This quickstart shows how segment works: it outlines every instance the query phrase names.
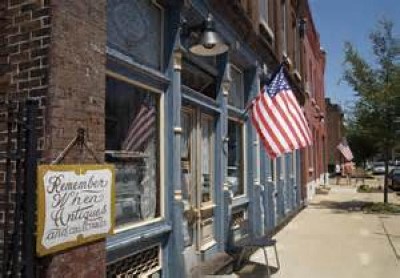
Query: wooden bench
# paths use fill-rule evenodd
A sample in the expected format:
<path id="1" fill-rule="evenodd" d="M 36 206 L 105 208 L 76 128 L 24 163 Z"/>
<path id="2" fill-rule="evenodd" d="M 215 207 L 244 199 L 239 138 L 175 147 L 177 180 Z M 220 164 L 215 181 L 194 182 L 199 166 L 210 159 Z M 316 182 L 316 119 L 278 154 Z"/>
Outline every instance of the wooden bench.
<path id="1" fill-rule="evenodd" d="M 234 259 L 229 255 L 223 252 L 219 252 L 221 253 L 217 253 L 211 258 L 194 267 L 191 271 L 191 277 L 194 278 L 199 278 L 204 277 L 208 275 L 213 275 L 224 274 L 232 271 L 232 266 Z"/>

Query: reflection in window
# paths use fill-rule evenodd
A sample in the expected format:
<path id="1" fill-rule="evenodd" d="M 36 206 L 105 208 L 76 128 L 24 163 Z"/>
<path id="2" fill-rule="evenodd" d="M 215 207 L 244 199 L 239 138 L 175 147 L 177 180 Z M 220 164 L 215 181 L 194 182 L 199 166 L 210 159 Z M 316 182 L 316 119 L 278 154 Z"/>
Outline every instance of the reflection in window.
<path id="1" fill-rule="evenodd" d="M 159 70 L 161 70 L 163 25 L 163 11 L 159 6 L 148 0 L 107 0 L 107 35 L 108 45 L 117 50 L 131 57 L 137 62 Z"/>
<path id="2" fill-rule="evenodd" d="M 229 120 L 228 123 L 228 135 L 229 139 L 228 144 L 228 174 L 227 181 L 230 186 L 234 196 L 240 195 L 244 194 L 244 188 L 243 169 L 244 171 L 243 162 L 243 146 L 244 148 L 243 139 L 243 134 L 242 130 L 243 126 L 240 122 Z"/>
<path id="3" fill-rule="evenodd" d="M 212 199 L 212 186 L 213 178 L 212 174 L 213 164 L 213 153 L 214 153 L 213 149 L 212 134 L 213 134 L 212 119 L 208 117 L 203 116 L 201 120 L 201 127 L 202 125 L 201 132 L 201 202 L 210 202 Z"/>
<path id="4" fill-rule="evenodd" d="M 232 80 L 229 92 L 228 99 L 228 104 L 235 107 L 240 109 L 244 107 L 244 86 L 243 73 L 236 67 L 232 65 L 231 64 L 230 70 L 231 78 Z"/>
<path id="5" fill-rule="evenodd" d="M 143 89 L 129 85 L 123 82 L 108 78 L 106 86 L 106 160 L 113 163 L 116 168 L 116 200 L 115 205 L 117 226 L 134 223 L 154 218 L 159 216 L 159 187 L 158 154 L 159 140 L 158 136 L 159 120 L 158 97 Z"/>
<path id="6" fill-rule="evenodd" d="M 215 99 L 217 90 L 216 87 L 216 79 L 213 75 L 191 61 L 187 59 L 184 59 L 183 62 L 181 77 L 182 77 L 182 84 L 208 97 Z M 202 57 L 202 61 L 205 59 Z"/>
<path id="7" fill-rule="evenodd" d="M 181 119 L 181 123 L 183 132 L 181 140 L 181 158 L 182 180 L 182 184 L 183 198 L 189 201 L 194 202 L 193 198 L 192 177 L 192 144 L 191 140 L 192 140 L 191 136 L 192 128 L 192 118 L 193 116 L 191 112 L 186 112 L 186 111 L 182 113 Z"/>

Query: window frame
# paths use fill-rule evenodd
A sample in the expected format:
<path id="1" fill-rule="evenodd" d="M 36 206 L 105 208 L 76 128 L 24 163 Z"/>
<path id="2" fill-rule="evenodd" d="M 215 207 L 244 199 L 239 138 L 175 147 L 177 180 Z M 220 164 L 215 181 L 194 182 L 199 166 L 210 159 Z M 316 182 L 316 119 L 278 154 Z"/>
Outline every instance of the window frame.
<path id="1" fill-rule="evenodd" d="M 165 218 L 165 171 L 165 136 L 164 132 L 165 124 L 165 112 L 164 108 L 165 104 L 165 98 L 164 91 L 150 86 L 146 84 L 133 80 L 113 71 L 106 70 L 106 78 L 111 78 L 121 82 L 123 82 L 131 86 L 137 87 L 148 91 L 148 93 L 155 94 L 158 96 L 158 101 L 157 105 L 159 109 L 158 114 L 158 118 L 159 128 L 158 132 L 159 142 L 157 147 L 157 151 L 159 155 L 158 160 L 159 160 L 158 171 L 158 187 L 159 195 L 157 200 L 159 209 L 159 215 L 152 219 L 138 221 L 136 222 L 123 224 L 119 226 L 115 226 L 113 231 L 115 235 L 143 226 L 163 221 Z M 105 154 L 109 151 L 105 150 Z M 105 137 L 107 135 L 105 130 Z"/>
<path id="2" fill-rule="evenodd" d="M 247 192 L 248 185 L 247 184 L 247 167 L 248 163 L 247 154 L 248 154 L 246 146 L 247 146 L 247 125 L 245 121 L 240 118 L 244 111 L 246 103 L 245 86 L 245 82 L 244 69 L 236 64 L 229 62 L 229 69 L 231 78 L 233 77 L 232 72 L 234 70 L 238 72 L 240 76 L 241 82 L 240 94 L 242 95 L 242 107 L 238 107 L 234 105 L 229 104 L 229 97 L 230 93 L 229 91 L 227 102 L 227 111 L 228 113 L 226 125 L 227 130 L 225 131 L 227 132 L 226 136 L 228 136 L 228 131 L 229 121 L 233 121 L 240 124 L 241 128 L 242 144 L 241 149 L 241 153 L 243 160 L 242 167 L 241 171 L 243 192 L 240 194 L 233 196 L 233 200 L 235 200 L 247 197 L 248 193 Z M 225 183 L 227 182 L 228 172 L 228 157 L 229 153 L 227 152 L 226 156 L 227 156 L 226 166 Z"/>
<path id="3" fill-rule="evenodd" d="M 200 171 L 197 180 L 197 184 L 201 187 L 198 190 L 197 195 L 198 207 L 201 209 L 206 209 L 210 207 L 214 207 L 216 204 L 214 189 L 215 191 L 215 133 L 213 128 L 212 128 L 215 123 L 215 118 L 208 114 L 200 111 L 199 122 L 196 124 L 201 125 L 196 127 L 198 133 L 200 133 L 199 140 L 197 147 L 199 151 L 197 159 L 199 160 L 197 162 L 200 167 Z M 202 163 L 202 159 L 201 150 L 203 126 L 203 121 L 207 121 L 211 128 L 208 132 L 212 131 L 211 132 L 208 137 L 210 141 L 209 140 L 211 150 L 210 155 L 208 159 L 209 165 L 209 172 L 211 185 L 210 186 L 210 200 L 205 202 L 202 201 L 203 193 L 203 186 L 201 182 L 201 175 L 203 174 Z"/>
<path id="4" fill-rule="evenodd" d="M 247 154 L 246 147 L 247 143 L 246 132 L 246 125 L 244 121 L 237 118 L 238 117 L 233 117 L 229 116 L 228 119 L 228 124 L 230 120 L 231 121 L 234 122 L 240 126 L 242 140 L 241 149 L 240 153 L 241 153 L 243 163 L 241 163 L 240 176 L 242 184 L 242 188 L 243 192 L 239 194 L 235 195 L 233 195 L 233 199 L 241 198 L 247 196 L 247 182 L 246 178 L 247 174 L 247 160 L 246 156 Z M 227 157 L 227 159 L 229 155 L 229 150 L 228 148 Z M 227 160 L 227 167 L 229 167 L 228 163 L 228 159 Z M 226 178 L 228 177 L 228 173 L 227 172 Z M 228 126 L 229 128 L 229 123 Z"/>
<path id="5" fill-rule="evenodd" d="M 233 74 L 232 75 L 233 70 L 239 73 L 241 81 L 240 84 L 241 82 L 240 94 L 242 94 L 242 101 L 241 105 L 243 106 L 238 107 L 233 104 L 234 105 L 229 104 L 229 99 L 230 101 L 229 95 L 230 97 L 231 93 L 228 94 L 227 106 L 231 109 L 232 108 L 239 110 L 241 110 L 245 109 L 245 93 L 244 95 L 245 89 L 245 84 L 244 71 L 238 66 L 232 63 L 229 63 L 230 71 L 230 75 L 233 83 L 234 83 Z"/>

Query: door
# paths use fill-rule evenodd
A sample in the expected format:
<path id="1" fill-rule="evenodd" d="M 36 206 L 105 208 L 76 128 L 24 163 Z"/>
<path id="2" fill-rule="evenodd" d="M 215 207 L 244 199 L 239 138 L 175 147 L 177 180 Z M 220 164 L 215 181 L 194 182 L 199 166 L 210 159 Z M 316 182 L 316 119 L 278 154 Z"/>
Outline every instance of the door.
<path id="1" fill-rule="evenodd" d="M 215 242 L 214 237 L 214 209 L 215 205 L 214 190 L 214 176 L 215 160 L 214 140 L 215 120 L 213 116 L 202 112 L 198 108 L 186 107 L 182 110 L 181 118 L 183 133 L 181 144 L 181 154 L 182 182 L 183 196 L 187 202 L 185 210 L 185 216 L 188 221 L 188 232 L 190 239 L 185 246 L 190 246 L 197 250 L 205 250 Z"/>

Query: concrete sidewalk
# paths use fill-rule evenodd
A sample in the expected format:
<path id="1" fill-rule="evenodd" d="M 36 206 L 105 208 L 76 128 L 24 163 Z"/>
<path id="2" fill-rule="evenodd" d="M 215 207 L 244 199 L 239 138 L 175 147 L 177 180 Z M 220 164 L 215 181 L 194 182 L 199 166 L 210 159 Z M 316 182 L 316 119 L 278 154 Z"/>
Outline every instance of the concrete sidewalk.
<path id="1" fill-rule="evenodd" d="M 329 195 L 317 195 L 310 205 L 295 218 L 281 231 L 276 236 L 279 256 L 281 261 L 281 269 L 272 277 L 281 278 L 367 278 L 400 278 L 400 215 L 389 215 L 367 214 L 360 211 L 360 207 L 363 203 L 373 201 L 382 201 L 382 193 L 357 193 L 354 187 L 333 187 Z M 252 257 L 253 262 L 243 268 L 235 277 L 266 277 L 264 263 L 263 251 L 259 250 Z M 400 197 L 390 193 L 390 202 L 400 202 Z M 271 249 L 270 265 L 274 262 L 273 253 Z"/>

